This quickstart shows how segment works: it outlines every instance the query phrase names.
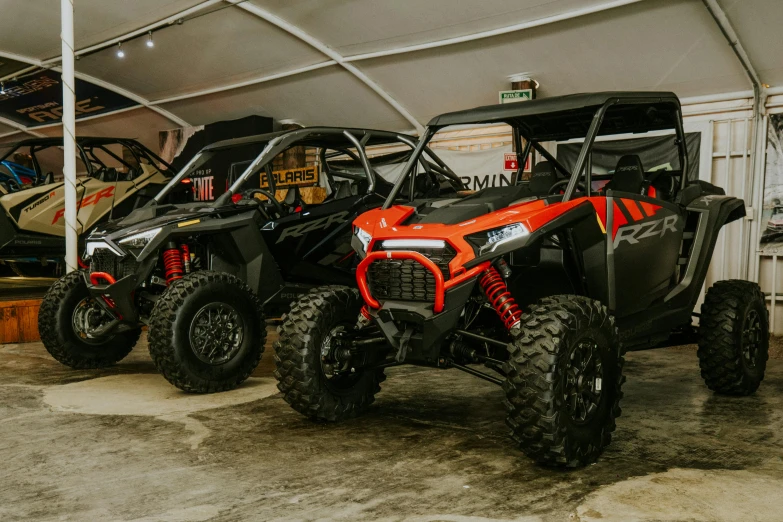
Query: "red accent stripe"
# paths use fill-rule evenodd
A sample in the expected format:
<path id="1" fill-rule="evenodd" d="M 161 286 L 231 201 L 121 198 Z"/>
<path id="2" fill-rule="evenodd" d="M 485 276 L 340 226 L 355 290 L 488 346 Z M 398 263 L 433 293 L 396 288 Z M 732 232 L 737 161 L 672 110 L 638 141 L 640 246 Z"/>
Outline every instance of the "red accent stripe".
<path id="1" fill-rule="evenodd" d="M 648 216 L 652 216 L 656 214 L 662 207 L 660 206 L 645 202 L 640 202 L 640 204 L 645 212 Z"/>
<path id="2" fill-rule="evenodd" d="M 616 201 L 613 204 L 613 215 L 612 238 L 614 239 L 619 228 L 629 223 L 628 222 L 618 205 Z"/>
<path id="3" fill-rule="evenodd" d="M 646 216 L 644 216 L 636 205 L 636 202 L 633 200 L 626 200 L 628 201 L 623 201 L 623 203 L 630 214 L 633 220 L 634 221 L 638 221 L 642 220 Z"/>

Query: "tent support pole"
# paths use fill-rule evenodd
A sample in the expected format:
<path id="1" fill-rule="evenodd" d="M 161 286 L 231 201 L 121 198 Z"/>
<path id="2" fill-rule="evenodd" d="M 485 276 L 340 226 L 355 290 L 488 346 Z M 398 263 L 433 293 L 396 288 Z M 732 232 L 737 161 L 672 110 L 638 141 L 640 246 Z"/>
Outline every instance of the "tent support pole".
<path id="1" fill-rule="evenodd" d="M 75 104 L 74 49 L 73 0 L 61 0 L 61 33 L 63 108 L 62 120 L 63 124 L 63 143 L 64 155 L 63 172 L 64 176 L 65 204 L 66 271 L 70 273 L 78 268 L 77 259 L 78 236 L 77 227 L 77 202 L 76 179 Z"/>

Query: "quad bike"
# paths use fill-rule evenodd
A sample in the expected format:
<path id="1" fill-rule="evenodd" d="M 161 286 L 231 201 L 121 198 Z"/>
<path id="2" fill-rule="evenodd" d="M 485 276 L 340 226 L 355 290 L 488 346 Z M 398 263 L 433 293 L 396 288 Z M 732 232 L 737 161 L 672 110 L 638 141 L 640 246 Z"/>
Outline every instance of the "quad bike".
<path id="1" fill-rule="evenodd" d="M 67 274 L 51 287 L 41 306 L 38 326 L 44 345 L 55 359 L 74 368 L 94 368 L 112 365 L 127 355 L 138 340 L 142 326 L 147 324 L 150 355 L 158 369 L 170 383 L 188 392 L 214 392 L 232 389 L 246 380 L 261 360 L 266 334 L 265 318 L 279 316 L 297 296 L 322 283 L 355 286 L 355 256 L 351 246 L 351 221 L 364 211 L 381 205 L 393 186 L 376 174 L 375 167 L 386 164 L 389 154 L 368 158 L 365 148 L 375 146 L 406 147 L 408 155 L 391 155 L 406 160 L 416 143 L 406 135 L 370 130 L 315 127 L 223 141 L 207 146 L 186 165 L 150 203 L 118 221 L 99 226 L 86 240 L 84 262 L 90 264 L 87 270 Z M 258 154 L 218 200 L 177 205 L 162 204 L 170 190 L 187 180 L 215 154 L 227 154 L 252 144 L 257 145 Z M 418 184 L 437 194 L 440 184 L 462 188 L 459 179 L 431 152 L 432 161 L 423 160 Z M 318 164 L 283 170 L 272 170 L 275 159 L 292 147 L 304 147 L 318 157 Z M 322 172 L 331 192 L 322 203 L 309 205 L 303 201 L 298 187 L 318 183 Z M 283 202 L 275 199 L 275 190 L 289 189 Z M 251 179 L 256 188 L 247 188 Z"/>
<path id="2" fill-rule="evenodd" d="M 5 145 L 0 153 L 0 174 L 6 173 L 6 186 L 14 185 L 7 193 L 0 192 L 0 262 L 8 264 L 17 275 L 24 276 L 56 275 L 65 253 L 64 182 L 54 182 L 54 173 L 62 170 L 62 138 L 36 138 Z M 145 204 L 166 185 L 174 174 L 168 164 L 137 141 L 123 138 L 77 137 L 77 175 L 78 233 L 83 236 L 103 222 L 126 215 L 132 210 Z M 23 156 L 33 168 L 21 166 L 7 159 Z M 172 192 L 172 197 L 179 195 L 184 202 L 184 194 L 181 190 Z M 30 183 L 10 183 L 15 180 L 30 181 Z"/>
<path id="3" fill-rule="evenodd" d="M 358 290 L 328 285 L 299 298 L 279 328 L 275 374 L 288 404 L 315 420 L 339 420 L 367 411 L 384 379 L 384 368 L 404 364 L 458 369 L 503 387 L 511 435 L 524 453 L 540 463 L 575 468 L 595 461 L 609 442 L 621 409 L 624 353 L 627 348 L 640 349 L 690 341 L 698 342 L 701 373 L 708 387 L 718 393 L 744 395 L 755 392 L 763 378 L 768 350 L 768 321 L 763 294 L 754 282 L 721 280 L 708 290 L 696 328 L 693 314 L 721 226 L 745 216 L 744 203 L 711 184 L 690 180 L 678 97 L 666 92 L 612 92 L 566 96 L 444 114 L 432 119 L 408 164 L 408 169 L 435 133 L 451 125 L 508 123 L 512 128 L 520 166 L 534 148 L 541 156 L 528 183 L 485 189 L 463 198 L 397 200 L 411 173 L 406 169 L 382 208 L 364 213 L 354 221 L 353 246 L 362 259 L 357 269 Z M 637 155 L 625 152 L 612 175 L 593 175 L 589 156 L 596 137 L 669 130 L 680 159 L 677 170 L 645 172 Z M 572 173 L 566 170 L 541 142 L 585 138 Z"/>

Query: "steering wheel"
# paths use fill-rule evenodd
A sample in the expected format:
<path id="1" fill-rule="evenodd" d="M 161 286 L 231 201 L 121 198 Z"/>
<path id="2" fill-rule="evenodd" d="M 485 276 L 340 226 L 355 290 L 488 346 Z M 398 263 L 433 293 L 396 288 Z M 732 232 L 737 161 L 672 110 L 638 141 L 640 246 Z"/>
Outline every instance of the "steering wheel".
<path id="1" fill-rule="evenodd" d="M 571 181 L 567 179 L 563 180 L 557 182 L 550 187 L 548 194 L 551 195 L 555 195 L 564 193 L 564 190 L 567 185 Z M 576 188 L 581 192 L 585 192 L 585 185 L 581 182 L 577 182 Z"/>
<path id="2" fill-rule="evenodd" d="M 255 194 L 260 194 L 266 197 L 270 206 L 274 211 L 278 219 L 286 215 L 287 215 L 283 206 L 269 191 L 259 188 L 252 188 L 241 193 L 243 199 L 253 200 Z M 265 205 L 268 202 L 261 202 Z"/>

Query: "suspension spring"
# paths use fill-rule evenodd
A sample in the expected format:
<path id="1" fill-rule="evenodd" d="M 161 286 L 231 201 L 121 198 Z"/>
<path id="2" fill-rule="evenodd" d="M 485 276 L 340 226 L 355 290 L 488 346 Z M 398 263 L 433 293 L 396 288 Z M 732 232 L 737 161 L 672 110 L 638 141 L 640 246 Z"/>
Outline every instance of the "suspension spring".
<path id="1" fill-rule="evenodd" d="M 509 331 L 517 327 L 521 322 L 522 313 L 508 289 L 504 280 L 496 268 L 492 266 L 484 272 L 479 281 L 488 300 L 497 313 L 504 325 Z"/>
<path id="2" fill-rule="evenodd" d="M 170 244 L 168 248 L 163 253 L 163 258 L 165 270 L 165 276 L 167 285 L 169 285 L 173 282 L 183 277 L 184 269 L 183 267 L 182 254 L 175 244 Z"/>

